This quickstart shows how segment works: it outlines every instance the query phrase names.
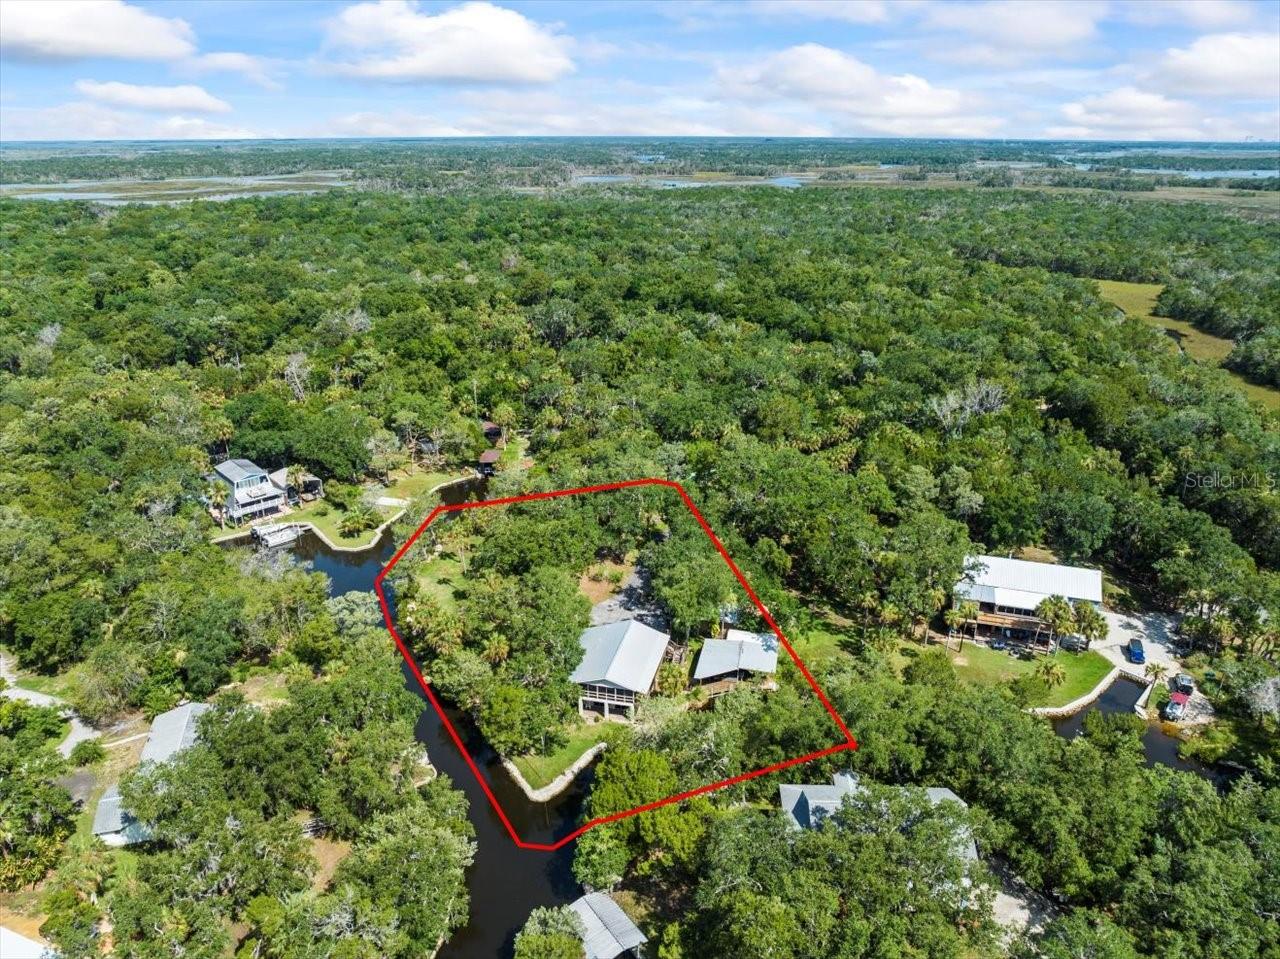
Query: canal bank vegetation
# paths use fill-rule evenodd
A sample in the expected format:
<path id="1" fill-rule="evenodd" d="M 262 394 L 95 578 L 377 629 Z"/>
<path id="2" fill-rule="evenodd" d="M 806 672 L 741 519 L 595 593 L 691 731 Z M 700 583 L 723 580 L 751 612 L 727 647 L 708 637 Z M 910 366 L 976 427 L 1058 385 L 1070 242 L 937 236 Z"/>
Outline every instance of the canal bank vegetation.
<path id="1" fill-rule="evenodd" d="M 841 955 L 883 955 L 925 941 L 948 944 L 932 955 L 996 955 L 1002 951 L 986 905 L 997 885 L 984 865 L 997 856 L 1034 887 L 1055 899 L 1061 912 L 1042 932 L 1013 936 L 1016 954 L 1139 956 L 1177 954 L 1219 957 L 1265 954 L 1280 932 L 1268 908 L 1279 817 L 1274 791 L 1247 777 L 1225 794 L 1198 776 L 1143 764 L 1142 721 L 1133 715 L 1087 717 L 1082 737 L 1065 740 L 998 688 L 962 683 L 938 647 L 921 654 L 901 679 L 874 655 L 848 655 L 820 666 L 819 678 L 838 709 L 853 720 L 861 748 L 681 804 L 592 829 L 576 844 L 574 873 L 590 887 L 621 890 L 651 941 L 663 943 L 667 955 L 753 957 L 765 952 L 788 959 Z M 795 723 L 789 710 L 768 708 L 743 690 L 738 708 L 717 709 L 708 723 L 680 722 L 605 756 L 598 765 L 587 815 L 599 815 L 662 796 L 685 785 L 677 759 L 713 743 L 733 774 L 736 744 L 749 741 L 763 724 L 801 751 L 818 745 L 818 730 Z M 842 768 L 857 772 L 870 787 L 818 831 L 789 830 L 777 805 L 779 782 L 823 783 Z M 874 785 L 947 785 L 969 804 L 968 810 L 931 807 L 909 792 L 881 791 Z M 953 849 L 965 834 L 976 838 L 981 862 L 967 862 Z M 911 851 L 927 835 L 927 851 Z M 919 833 L 904 824 L 928 822 Z"/>
<path id="2" fill-rule="evenodd" d="M 443 778 L 421 775 L 423 758 L 412 732 L 421 704 L 402 684 L 397 657 L 377 630 L 347 635 L 347 649 L 322 677 L 291 682 L 287 701 L 265 712 L 232 692 L 214 699 L 214 708 L 200 720 L 197 742 L 170 762 L 129 772 L 120 787 L 127 807 L 152 831 L 150 840 L 121 851 L 100 852 L 87 843 L 70 847 L 44 886 L 42 931 L 67 959 L 97 956 L 107 940 L 114 955 L 149 959 L 160 955 L 278 957 L 356 950 L 347 954 L 423 959 L 468 917 L 465 872 L 475 852 L 464 798 Z"/>
<path id="3" fill-rule="evenodd" d="M 1060 934 L 1122 940 L 1143 954 L 1259 957 L 1275 947 L 1275 904 L 1256 897 L 1274 885 L 1274 774 L 1260 761 L 1223 797 L 1188 775 L 1143 771 L 1126 732 L 1058 743 L 1002 689 L 965 685 L 938 695 L 929 682 L 885 673 L 894 645 L 937 621 L 966 556 L 1044 544 L 1064 560 L 1114 569 L 1143 603 L 1194 615 L 1185 639 L 1215 664 L 1231 654 L 1275 661 L 1280 619 L 1280 453 L 1276 424 L 1217 371 L 1187 361 L 1117 311 L 1089 278 L 1164 285 L 1157 311 L 1254 348 L 1253 379 L 1269 376 L 1265 345 L 1275 326 L 1276 228 L 1207 206 L 1074 193 L 911 187 L 571 191 L 539 196 L 467 192 L 548 147 L 531 140 L 439 196 L 359 192 L 104 211 L 90 203 L 1 201 L 0 298 L 0 637 L 28 669 L 65 677 L 75 707 L 95 722 L 211 696 L 240 664 L 283 663 L 322 676 L 347 641 L 323 581 L 288 562 L 209 545 L 212 521 L 199 503 L 210 461 L 230 456 L 303 465 L 330 485 L 383 477 L 397 451 L 463 467 L 485 446 L 480 423 L 503 414 L 536 465 L 497 474 L 494 495 L 658 475 L 681 481 L 789 636 L 806 637 L 806 595 L 851 625 L 821 651 L 823 674 L 864 748 L 849 758 L 871 781 L 947 785 L 969 802 L 980 834 L 1038 888 L 1065 896 L 1075 918 Z M 496 681 L 503 706 L 479 720 L 512 755 L 548 746 L 573 702 L 564 682 L 587 604 L 577 585 L 600 543 L 565 519 L 500 530 L 476 580 L 509 648 L 457 611 L 457 639 L 442 631 L 432 658 L 465 709 L 468 692 Z M 624 836 L 623 882 L 641 885 L 643 867 L 694 910 L 672 940 L 691 957 L 708 941 L 735 956 L 726 888 L 766 889 L 751 916 L 832 903 L 844 935 L 875 926 L 883 902 L 861 906 L 839 879 L 779 888 L 803 869 L 732 873 L 707 865 L 714 833 L 695 807 L 691 827 L 664 824 L 651 854 Z M 785 675 L 776 694 L 737 690 L 706 711 L 681 710 L 630 746 L 660 756 L 676 778 L 831 744 L 829 722 L 789 724 L 784 704 L 807 716 Z M 678 639 L 708 630 L 724 567 L 678 553 L 685 535 L 672 529 L 670 567 L 644 559 L 671 604 Z M 684 152 L 673 163 L 757 176 L 828 146 L 737 144 L 713 162 Z M 619 547 L 645 552 L 647 513 L 601 517 Z M 953 163 L 971 147 L 937 142 L 884 162 Z M 410 192 L 444 174 L 403 164 L 379 173 Z M 705 801 L 765 807 L 774 799 L 759 782 Z M 891 946 L 923 950 L 935 927 L 911 926 Z M 877 944 L 812 936 L 811 942 L 867 956 Z M 562 184 L 552 158 L 521 176 Z M 542 563 L 539 552 L 578 556 L 573 569 Z M 231 894 L 217 890 L 209 907 L 238 916 Z M 816 782 L 835 769 L 830 762 L 794 772 Z M 677 736 L 685 723 L 717 733 Z M 20 783 L 45 781 L 22 765 Z"/>

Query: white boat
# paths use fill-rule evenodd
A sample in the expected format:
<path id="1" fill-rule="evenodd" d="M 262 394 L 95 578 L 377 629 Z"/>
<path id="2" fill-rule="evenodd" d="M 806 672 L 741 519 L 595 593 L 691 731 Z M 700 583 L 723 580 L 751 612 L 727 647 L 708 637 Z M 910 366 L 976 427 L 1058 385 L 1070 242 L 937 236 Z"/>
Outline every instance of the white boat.
<path id="1" fill-rule="evenodd" d="M 277 524 L 266 524 L 253 527 L 251 532 L 254 539 L 261 548 L 274 548 L 288 546 L 296 542 L 302 533 L 302 527 L 297 524 Z"/>

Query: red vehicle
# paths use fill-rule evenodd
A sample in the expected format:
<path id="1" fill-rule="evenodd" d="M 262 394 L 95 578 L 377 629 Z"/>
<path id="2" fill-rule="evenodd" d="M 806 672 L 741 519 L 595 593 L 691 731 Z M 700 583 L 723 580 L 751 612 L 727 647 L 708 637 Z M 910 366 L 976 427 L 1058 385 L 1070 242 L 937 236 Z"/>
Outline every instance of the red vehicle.
<path id="1" fill-rule="evenodd" d="M 1190 698 L 1190 694 L 1182 692 L 1176 692 L 1171 695 L 1169 700 L 1164 709 L 1165 718 L 1172 721 L 1176 721 L 1180 719 L 1184 716 Z"/>

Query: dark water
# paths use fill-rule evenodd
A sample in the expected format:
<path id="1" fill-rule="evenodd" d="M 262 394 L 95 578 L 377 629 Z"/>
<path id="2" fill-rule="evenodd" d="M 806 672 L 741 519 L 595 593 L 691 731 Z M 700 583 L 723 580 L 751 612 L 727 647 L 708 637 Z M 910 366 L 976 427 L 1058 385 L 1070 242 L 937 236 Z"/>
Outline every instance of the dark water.
<path id="1" fill-rule="evenodd" d="M 1142 683 L 1121 676 L 1090 706 L 1071 716 L 1054 720 L 1053 725 L 1058 734 L 1072 739 L 1082 731 L 1085 717 L 1089 712 L 1098 711 L 1109 714 L 1120 713 L 1134 714 L 1134 708 L 1145 687 Z M 1178 755 L 1179 739 L 1165 732 L 1160 721 L 1148 723 L 1141 739 L 1147 766 L 1163 765 L 1193 773 L 1218 784 L 1224 782 L 1224 775 L 1216 770 L 1194 761 L 1184 759 Z"/>
<path id="2" fill-rule="evenodd" d="M 571 874 L 572 845 L 553 853 L 522 850 L 514 844 L 462 755 L 406 665 L 404 672 L 407 687 L 423 699 L 424 709 L 416 728 L 416 739 L 425 746 L 434 765 L 465 793 L 470 803 L 470 819 L 476 829 L 477 853 L 468 876 L 471 903 L 469 924 L 456 932 L 439 952 L 440 959 L 501 959 L 512 955 L 515 934 L 535 907 L 565 904 L 581 894 Z M 551 842 L 569 833 L 578 823 L 586 793 L 584 776 L 569 790 L 545 804 L 530 803 L 501 766 L 499 760 L 465 717 L 450 709 L 449 715 L 520 837 L 529 842 Z M 358 552 L 335 551 L 309 532 L 297 543 L 295 554 L 331 579 L 331 596 L 355 590 L 372 592 L 374 579 L 399 546 L 388 533 L 372 548 Z M 484 493 L 482 480 L 442 489 L 442 500 L 454 504 Z"/>

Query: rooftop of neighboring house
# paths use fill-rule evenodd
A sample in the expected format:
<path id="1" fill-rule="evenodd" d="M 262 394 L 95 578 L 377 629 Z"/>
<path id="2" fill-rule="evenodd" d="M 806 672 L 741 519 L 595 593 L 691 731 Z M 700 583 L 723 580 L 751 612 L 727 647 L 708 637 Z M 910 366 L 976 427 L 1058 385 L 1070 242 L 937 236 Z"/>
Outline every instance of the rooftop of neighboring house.
<path id="1" fill-rule="evenodd" d="M 777 666 L 779 643 L 774 633 L 754 633 L 736 629 L 729 629 L 722 638 L 708 639 L 703 645 L 694 672 L 694 679 L 702 679 L 740 670 L 762 673 L 775 673 Z"/>
<path id="2" fill-rule="evenodd" d="M 572 682 L 582 684 L 609 685 L 639 693 L 646 693 L 651 688 L 669 641 L 669 636 L 631 618 L 611 624 L 587 628 L 578 639 L 584 651 L 583 659 L 570 677 Z"/>
<path id="3" fill-rule="evenodd" d="M 261 476 L 266 481 L 266 473 L 250 460 L 241 458 L 237 458 L 224 461 L 215 466 L 215 472 L 229 483 L 234 484 L 250 477 Z"/>
<path id="4" fill-rule="evenodd" d="M 207 703 L 192 702 L 184 704 L 155 717 L 140 757 L 141 762 L 165 762 L 194 743 L 197 735 L 196 722 L 199 716 L 211 708 Z M 95 836 L 122 832 L 127 842 L 137 842 L 148 838 L 147 830 L 131 818 L 122 806 L 118 786 L 112 785 L 104 792 L 95 811 L 92 831 Z"/>
<path id="5" fill-rule="evenodd" d="M 1102 603 L 1102 575 L 1100 570 L 1046 563 L 1040 563 L 995 556 L 979 555 L 966 558 L 966 569 L 971 569 L 955 588 L 955 595 L 960 598 L 1016 609 L 1034 609 L 1047 597 L 1057 595 L 1074 602 Z"/>
<path id="6" fill-rule="evenodd" d="M 832 784 L 783 784 L 779 786 L 780 802 L 784 813 L 794 827 L 810 829 L 820 827 L 823 821 L 836 813 L 847 796 L 860 794 L 865 790 L 855 773 L 843 772 L 834 775 Z M 967 804 L 950 789 L 945 787 L 928 787 L 924 791 L 931 803 L 937 805 L 945 801 L 954 802 L 967 809 Z M 975 861 L 978 857 L 977 849 L 972 837 L 968 837 L 959 851 L 967 859 Z"/>
<path id="7" fill-rule="evenodd" d="M 575 912 L 582 921 L 585 932 L 583 938 L 585 959 L 611 959 L 646 942 L 646 937 L 611 897 L 601 892 L 592 892 L 569 904 L 569 908 Z"/>

